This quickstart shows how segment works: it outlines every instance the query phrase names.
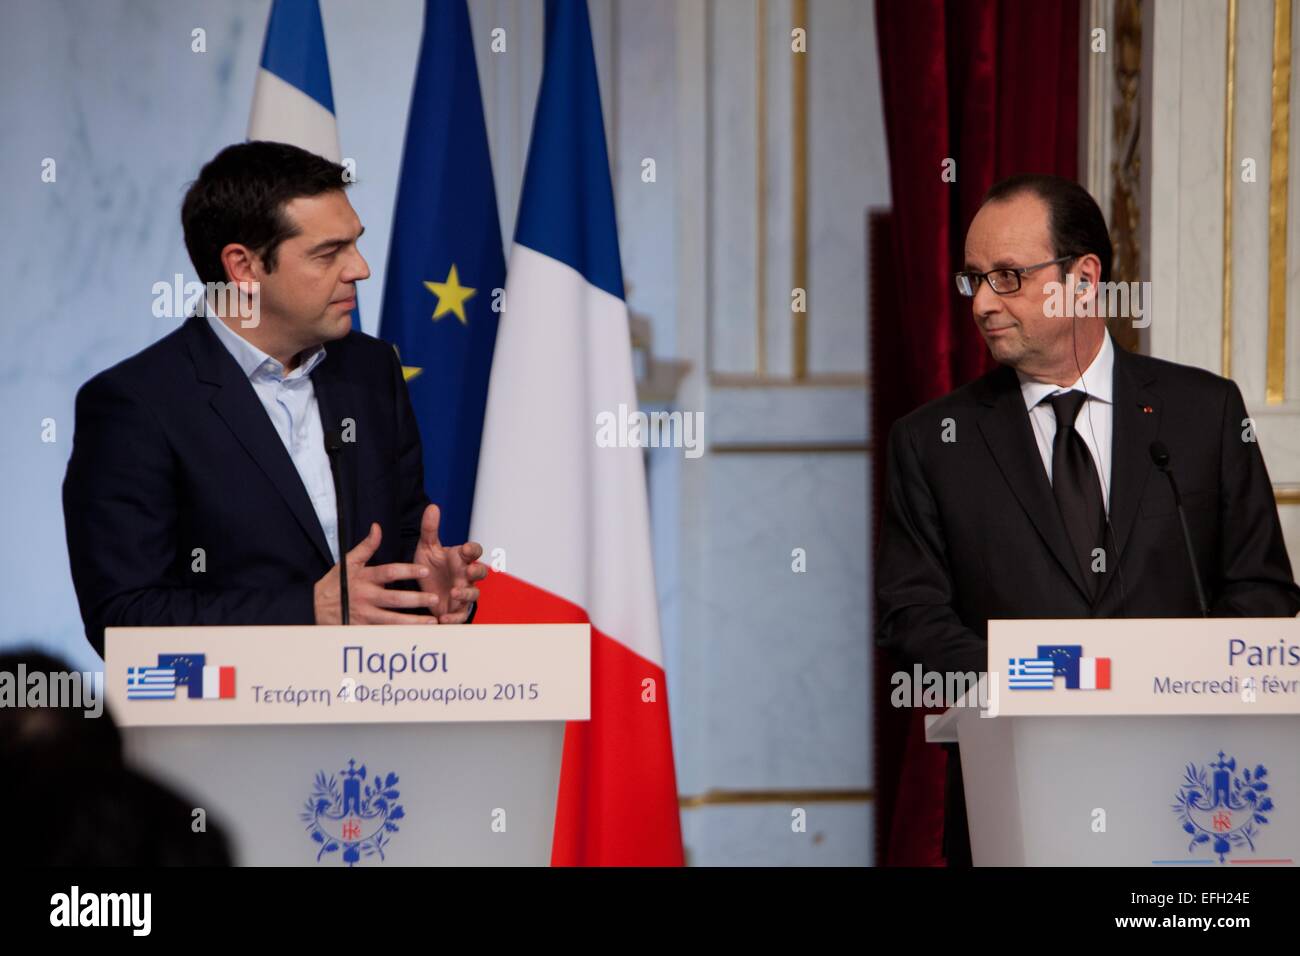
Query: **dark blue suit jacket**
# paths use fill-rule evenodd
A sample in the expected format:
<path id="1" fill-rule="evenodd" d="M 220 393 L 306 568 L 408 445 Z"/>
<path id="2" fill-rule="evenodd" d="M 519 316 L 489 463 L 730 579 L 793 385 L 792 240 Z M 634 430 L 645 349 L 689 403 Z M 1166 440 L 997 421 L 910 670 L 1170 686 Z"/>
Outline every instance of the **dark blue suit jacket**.
<path id="1" fill-rule="evenodd" d="M 72 576 L 89 642 L 102 654 L 106 626 L 314 624 L 314 584 L 334 566 L 322 527 L 290 457 L 247 377 L 202 317 L 190 317 L 180 329 L 87 382 L 77 394 L 74 444 L 63 486 L 63 505 Z M 354 442 L 345 442 L 342 459 L 348 528 L 339 530 L 342 553 L 355 545 L 375 521 L 382 526 L 382 543 L 370 563 L 411 562 L 426 504 L 419 434 L 399 362 L 391 345 L 357 331 L 325 345 L 326 357 L 311 374 L 325 431 L 352 420 Z"/>

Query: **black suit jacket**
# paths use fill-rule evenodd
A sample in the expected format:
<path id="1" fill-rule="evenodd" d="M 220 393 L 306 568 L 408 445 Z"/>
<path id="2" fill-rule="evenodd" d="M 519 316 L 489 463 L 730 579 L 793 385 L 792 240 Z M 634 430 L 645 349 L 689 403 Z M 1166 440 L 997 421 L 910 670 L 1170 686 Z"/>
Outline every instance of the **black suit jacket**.
<path id="1" fill-rule="evenodd" d="M 1171 488 L 1150 460 L 1149 445 L 1157 438 L 1167 446 L 1187 515 L 1202 580 L 1212 616 L 1292 616 L 1300 611 L 1300 597 L 1285 548 L 1272 488 L 1257 441 L 1243 441 L 1247 413 L 1236 383 L 1199 369 L 1130 353 L 1115 345 L 1110 515 L 1114 550 L 1097 599 L 1090 600 L 1051 489 L 1014 370 L 1004 366 L 899 420 L 890 433 L 885 508 L 876 572 L 880 642 L 930 670 L 984 671 L 988 619 L 1196 616 L 1200 613 Z M 948 419 L 955 428 L 955 441 L 942 441 Z"/>
<path id="2" fill-rule="evenodd" d="M 928 671 L 984 672 L 987 665 L 987 622 L 991 619 L 1198 617 L 1200 612 L 1170 484 L 1152 463 L 1148 447 L 1156 438 L 1166 444 L 1187 515 L 1201 577 L 1212 616 L 1292 616 L 1300 611 L 1300 597 L 1285 548 L 1271 485 L 1257 442 L 1244 441 L 1246 410 L 1236 383 L 1202 370 L 1128 352 L 1114 346 L 1109 562 L 1096 600 L 1090 599 L 1044 468 L 1015 371 L 1004 366 L 897 421 L 889 437 L 885 509 L 876 568 L 878 642 Z M 955 752 L 949 762 L 945 851 L 951 861 L 969 861 L 959 767 Z M 956 441 L 942 440 L 949 425 Z"/>
<path id="3" fill-rule="evenodd" d="M 334 564 L 322 527 L 290 457 L 248 379 L 203 318 L 190 317 L 182 327 L 136 355 L 90 379 L 77 394 L 74 444 L 63 486 L 65 526 L 73 579 L 88 639 L 101 655 L 106 625 L 314 624 L 314 585 Z M 357 331 L 325 345 L 326 357 L 311 374 L 323 428 L 342 427 L 350 418 L 354 442 L 345 442 L 341 455 L 348 528 L 339 530 L 342 553 L 363 539 L 372 521 L 382 525 L 382 542 L 371 563 L 411 562 L 426 504 L 419 434 L 399 362 L 391 346 Z"/>

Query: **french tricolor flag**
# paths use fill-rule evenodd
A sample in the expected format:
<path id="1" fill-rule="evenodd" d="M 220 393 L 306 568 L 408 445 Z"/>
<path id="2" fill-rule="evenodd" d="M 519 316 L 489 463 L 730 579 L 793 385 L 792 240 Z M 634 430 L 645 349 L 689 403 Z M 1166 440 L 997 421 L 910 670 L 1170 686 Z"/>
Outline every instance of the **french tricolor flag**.
<path id="1" fill-rule="evenodd" d="M 235 666 L 203 666 L 202 671 L 202 699 L 233 699 L 235 695 Z"/>
<path id="2" fill-rule="evenodd" d="M 597 416 L 637 405 L 631 346 L 597 76 L 585 0 L 547 0 L 545 20 L 545 60 L 489 385 L 470 534 L 489 553 L 503 548 L 507 567 L 484 580 L 476 621 L 487 623 L 590 622 L 592 630 L 591 720 L 566 727 L 552 854 L 552 865 L 682 865 L 683 852 L 652 560 L 644 462 L 638 447 L 596 447 Z"/>
<path id="3" fill-rule="evenodd" d="M 341 156 L 323 26 L 318 0 L 273 0 L 255 87 L 248 132 L 248 140 L 264 140 L 292 144 L 338 163 Z"/>
<path id="4" fill-rule="evenodd" d="M 1079 689 L 1111 689 L 1111 658 L 1080 657 L 1078 661 L 1079 668 L 1078 683 Z"/>

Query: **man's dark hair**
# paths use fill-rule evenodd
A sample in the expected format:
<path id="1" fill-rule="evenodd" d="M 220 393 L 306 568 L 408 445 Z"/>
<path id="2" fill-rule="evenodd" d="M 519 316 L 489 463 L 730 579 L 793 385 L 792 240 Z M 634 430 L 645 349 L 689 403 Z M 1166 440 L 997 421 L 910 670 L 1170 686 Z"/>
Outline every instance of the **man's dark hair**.
<path id="1" fill-rule="evenodd" d="M 35 807 L 52 826 L 10 826 L 4 847 L 11 858 L 33 866 L 229 866 L 232 861 L 229 839 L 223 826 L 210 815 L 205 832 L 193 831 L 193 808 L 204 805 L 201 796 L 181 794 L 125 761 L 121 734 L 107 708 L 98 719 L 87 719 L 83 710 L 52 706 L 0 707 L 0 762 L 6 784 L 0 787 L 0 820 L 15 821 L 29 819 Z M 21 673 L 50 675 L 77 673 L 68 662 L 29 647 L 0 655 L 0 671 L 16 679 Z"/>
<path id="2" fill-rule="evenodd" d="M 343 166 L 295 146 L 276 142 L 254 141 L 227 146 L 202 168 L 198 178 L 190 185 L 182 205 L 181 216 L 186 248 L 202 283 L 229 281 L 219 254 L 230 243 L 241 243 L 259 254 L 268 273 L 275 270 L 277 246 L 298 233 L 284 213 L 284 205 L 292 200 L 347 188 Z"/>
<path id="3" fill-rule="evenodd" d="M 1043 174 L 1019 174 L 1002 180 L 991 187 L 985 197 L 984 203 L 1011 199 L 1025 193 L 1035 195 L 1047 205 L 1049 214 L 1049 232 L 1054 258 L 1081 256 L 1090 253 L 1095 254 L 1101 262 L 1099 281 L 1109 281 L 1111 272 L 1113 249 L 1103 214 L 1093 197 L 1079 184 L 1066 178 Z"/>

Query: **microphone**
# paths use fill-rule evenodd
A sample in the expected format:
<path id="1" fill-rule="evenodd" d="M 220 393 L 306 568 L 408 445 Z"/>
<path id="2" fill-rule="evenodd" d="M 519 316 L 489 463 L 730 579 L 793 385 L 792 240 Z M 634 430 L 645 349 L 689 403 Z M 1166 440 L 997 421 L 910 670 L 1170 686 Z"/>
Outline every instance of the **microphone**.
<path id="1" fill-rule="evenodd" d="M 1170 468 L 1170 453 L 1165 445 L 1157 440 L 1150 443 L 1149 450 L 1152 461 L 1165 475 L 1170 483 L 1181 525 L 1186 549 L 1191 565 L 1193 580 L 1202 617 L 1208 617 L 1208 609 L 1197 564 L 1191 536 L 1182 501 L 1174 476 Z"/>
<path id="2" fill-rule="evenodd" d="M 336 497 L 336 509 L 340 558 L 339 567 L 341 614 L 341 624 L 349 625 L 349 596 L 345 547 L 348 540 L 346 533 L 345 497 L 343 493 L 343 482 L 340 457 L 343 449 L 342 435 L 339 429 L 326 429 L 324 436 L 325 449 L 330 461 Z"/>

